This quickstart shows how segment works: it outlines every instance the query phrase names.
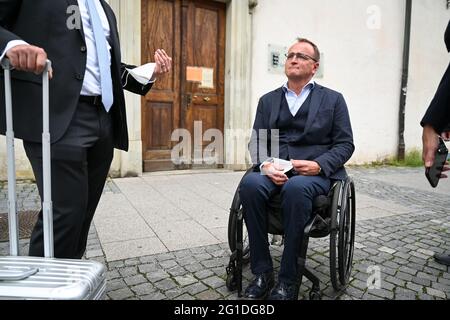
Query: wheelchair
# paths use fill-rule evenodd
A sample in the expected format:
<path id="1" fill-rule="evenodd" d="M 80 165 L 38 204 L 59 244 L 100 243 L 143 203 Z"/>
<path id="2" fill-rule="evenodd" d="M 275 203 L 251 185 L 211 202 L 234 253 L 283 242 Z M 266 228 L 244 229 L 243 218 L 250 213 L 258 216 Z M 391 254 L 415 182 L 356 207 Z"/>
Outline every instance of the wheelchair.
<path id="1" fill-rule="evenodd" d="M 321 300 L 320 281 L 306 266 L 306 260 L 309 238 L 323 238 L 329 236 L 330 276 L 333 288 L 337 291 L 341 291 L 348 285 L 352 269 L 354 248 L 356 211 L 355 200 L 355 188 L 353 180 L 349 177 L 343 181 L 333 181 L 329 194 L 316 197 L 313 202 L 313 210 L 311 218 L 305 227 L 301 247 L 299 244 L 298 259 L 298 283 L 301 287 L 303 275 L 312 282 L 312 288 L 308 295 L 311 300 Z M 238 291 L 238 297 L 242 297 L 242 273 L 244 265 L 250 261 L 250 253 L 247 233 L 245 227 L 243 210 L 239 195 L 239 186 L 234 195 L 230 211 L 228 226 L 228 241 L 231 254 L 227 270 L 226 286 L 229 291 Z M 279 193 L 270 198 L 267 205 L 268 221 L 268 234 L 282 236 L 283 230 L 281 203 L 281 197 Z M 252 167 L 245 174 L 243 178 L 254 171 Z"/>

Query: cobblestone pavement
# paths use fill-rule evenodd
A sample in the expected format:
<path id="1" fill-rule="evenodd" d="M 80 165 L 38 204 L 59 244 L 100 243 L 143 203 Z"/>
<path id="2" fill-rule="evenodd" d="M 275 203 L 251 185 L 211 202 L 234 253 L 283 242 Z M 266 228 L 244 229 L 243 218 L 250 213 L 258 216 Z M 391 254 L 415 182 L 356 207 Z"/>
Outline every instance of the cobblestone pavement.
<path id="1" fill-rule="evenodd" d="M 450 198 L 433 192 L 411 186 L 403 186 L 376 179 L 382 174 L 407 175 L 422 169 L 385 168 L 375 169 L 353 168 L 348 171 L 356 182 L 356 196 L 364 195 L 392 201 L 397 204 L 413 208 L 412 213 L 361 221 L 357 221 L 353 270 L 350 283 L 346 290 L 338 293 L 332 289 L 329 273 L 328 238 L 310 240 L 307 264 L 320 279 L 323 299 L 356 300 L 375 300 L 384 299 L 407 300 L 441 300 L 450 298 L 450 268 L 435 263 L 432 256 L 435 252 L 441 253 L 450 249 L 450 218 L 449 214 Z M 106 263 L 108 270 L 107 300 L 158 300 L 162 299 L 193 300 L 237 300 L 237 294 L 228 292 L 224 281 L 226 277 L 225 268 L 228 264 L 229 252 L 227 243 L 107 263 L 95 230 L 92 228 L 89 237 L 86 258 Z M 36 188 L 28 184 L 19 187 L 19 210 L 36 209 Z M 368 281 L 374 274 L 374 270 L 380 270 L 380 289 L 368 289 Z M 276 271 L 279 267 L 282 247 L 273 246 L 271 249 Z M 299 299 L 307 299 L 311 283 L 305 279 L 300 289 Z M 5 212 L 5 188 L 0 188 L 0 212 Z M 105 192 L 120 193 L 111 180 L 105 188 Z M 251 277 L 248 265 L 244 272 L 244 289 Z M 6 255 L 8 251 L 7 243 L 0 243 L 0 255 Z M 21 240 L 22 250 L 26 252 L 27 240 Z"/>

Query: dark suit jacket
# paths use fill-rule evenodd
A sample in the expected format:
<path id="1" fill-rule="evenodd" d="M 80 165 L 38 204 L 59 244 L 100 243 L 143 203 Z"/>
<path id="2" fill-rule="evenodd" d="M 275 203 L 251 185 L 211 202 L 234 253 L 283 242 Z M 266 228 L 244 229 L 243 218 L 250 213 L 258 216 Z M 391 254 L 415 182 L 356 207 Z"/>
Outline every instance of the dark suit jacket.
<path id="1" fill-rule="evenodd" d="M 317 84 L 311 93 L 311 103 L 304 133 L 300 141 L 290 141 L 289 148 L 290 158 L 296 160 L 309 160 L 318 162 L 322 169 L 322 174 L 333 179 L 345 179 L 347 175 L 343 165 L 349 160 L 353 153 L 354 149 L 352 130 L 347 107 L 344 99 L 341 94 Z M 249 144 L 249 148 L 254 164 L 259 164 L 266 160 L 259 157 L 276 156 L 271 150 L 272 139 L 276 139 L 276 124 L 280 111 L 281 101 L 286 93 L 280 88 L 265 95 L 260 99 L 254 124 L 252 137 Z M 263 129 L 268 130 L 266 136 L 264 133 Z"/>
<path id="2" fill-rule="evenodd" d="M 436 93 L 424 117 L 421 122 L 421 126 L 430 125 L 440 134 L 445 131 L 449 131 L 450 129 L 450 64 L 443 76 Z M 445 32 L 445 43 L 448 51 L 450 52 L 450 21 Z"/>
<path id="3" fill-rule="evenodd" d="M 69 29 L 67 23 L 73 12 L 67 13 L 69 5 L 77 5 L 77 0 L 0 0 L 0 50 L 4 49 L 9 41 L 19 39 L 43 48 L 52 62 L 54 77 L 50 82 L 50 129 L 52 142 L 59 140 L 67 130 L 76 108 L 81 90 L 86 67 L 87 54 L 83 30 Z M 41 76 L 23 72 L 13 71 L 13 91 L 14 129 L 16 137 L 32 142 L 39 142 L 41 138 L 42 127 L 41 86 Z M 122 81 L 126 74 L 125 65 L 121 63 L 120 47 L 116 19 L 112 10 L 105 1 L 101 1 L 110 25 L 111 33 L 111 69 L 113 84 L 114 102 L 111 111 L 114 129 L 114 141 L 115 147 L 124 150 L 128 150 L 128 138 L 124 95 Z M 0 77 L 0 132 L 5 133 L 4 90 L 3 77 Z M 151 85 L 143 86 L 130 77 L 125 89 L 143 95 L 147 93 Z"/>

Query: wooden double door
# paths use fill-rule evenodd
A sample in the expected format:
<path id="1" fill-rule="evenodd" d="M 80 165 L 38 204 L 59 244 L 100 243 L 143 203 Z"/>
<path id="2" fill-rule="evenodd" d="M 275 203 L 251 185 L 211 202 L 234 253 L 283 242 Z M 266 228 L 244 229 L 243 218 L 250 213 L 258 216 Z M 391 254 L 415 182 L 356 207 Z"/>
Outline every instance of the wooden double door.
<path id="1" fill-rule="evenodd" d="M 171 73 L 159 79 L 148 94 L 142 101 L 142 134 L 144 171 L 153 171 L 191 168 L 189 161 L 180 164 L 173 160 L 173 148 L 184 141 L 177 133 L 182 132 L 186 141 L 186 133 L 190 138 L 192 158 L 200 140 L 203 149 L 209 142 L 198 136 L 210 129 L 215 129 L 223 133 L 224 121 L 224 102 L 226 5 L 220 2 L 201 0 L 142 0 L 142 63 L 153 61 L 155 49 L 162 48 L 173 58 L 173 68 Z"/>

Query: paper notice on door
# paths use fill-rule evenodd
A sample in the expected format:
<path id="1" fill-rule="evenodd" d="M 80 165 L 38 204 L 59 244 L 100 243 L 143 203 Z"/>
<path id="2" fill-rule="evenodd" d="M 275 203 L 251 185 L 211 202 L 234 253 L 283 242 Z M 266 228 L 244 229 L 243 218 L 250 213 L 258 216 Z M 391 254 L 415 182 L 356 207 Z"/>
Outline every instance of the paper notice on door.
<path id="1" fill-rule="evenodd" d="M 214 70 L 215 69 L 211 68 L 188 66 L 186 69 L 186 80 L 191 82 L 195 82 L 199 83 L 199 88 L 210 89 L 214 89 Z"/>
<path id="2" fill-rule="evenodd" d="M 200 88 L 213 89 L 214 89 L 214 69 L 210 68 L 202 68 L 202 81 L 200 87 Z"/>
<path id="3" fill-rule="evenodd" d="M 186 69 L 186 80 L 189 81 L 193 82 L 197 82 L 201 83 L 202 81 L 202 68 L 198 67 L 196 67 L 188 66 Z"/>

